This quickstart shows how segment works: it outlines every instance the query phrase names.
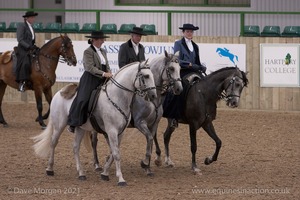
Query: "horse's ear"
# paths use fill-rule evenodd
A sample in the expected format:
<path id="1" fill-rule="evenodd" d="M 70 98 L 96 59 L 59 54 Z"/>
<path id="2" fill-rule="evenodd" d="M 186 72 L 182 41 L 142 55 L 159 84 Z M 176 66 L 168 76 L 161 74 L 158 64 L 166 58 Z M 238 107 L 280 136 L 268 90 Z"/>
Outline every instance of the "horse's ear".
<path id="1" fill-rule="evenodd" d="M 180 51 L 176 51 L 178 52 L 175 52 L 175 56 L 179 56 Z"/>
<path id="2" fill-rule="evenodd" d="M 169 57 L 169 56 L 166 50 L 163 52 L 165 53 L 165 57 Z"/>

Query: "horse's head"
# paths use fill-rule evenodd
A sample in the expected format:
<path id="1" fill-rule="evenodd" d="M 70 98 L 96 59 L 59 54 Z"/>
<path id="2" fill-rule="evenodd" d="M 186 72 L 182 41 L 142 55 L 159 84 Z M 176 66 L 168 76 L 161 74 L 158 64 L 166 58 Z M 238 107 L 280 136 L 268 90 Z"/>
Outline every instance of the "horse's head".
<path id="1" fill-rule="evenodd" d="M 179 95 L 182 91 L 183 89 L 180 76 L 180 67 L 178 58 L 179 54 L 179 51 L 174 54 L 176 55 L 170 54 L 168 54 L 165 50 L 165 67 L 163 71 L 162 78 L 165 84 L 166 84 L 173 89 L 172 90 L 175 95 Z"/>
<path id="2" fill-rule="evenodd" d="M 140 94 L 140 95 L 145 94 L 150 101 L 152 101 L 157 98 L 156 88 L 154 78 L 149 66 L 148 65 L 147 63 L 148 59 L 147 61 L 140 63 L 139 66 L 137 76 L 136 75 L 135 87 Z"/>
<path id="3" fill-rule="evenodd" d="M 236 69 L 234 73 L 224 81 L 224 85 L 225 89 L 224 88 L 225 93 L 224 94 L 224 98 L 226 101 L 226 105 L 233 108 L 237 107 L 239 104 L 240 96 L 244 87 L 246 87 L 248 83 L 248 80 L 246 76 L 246 73 L 240 70 L 236 66 Z"/>
<path id="4" fill-rule="evenodd" d="M 77 62 L 76 56 L 74 52 L 73 45 L 71 39 L 66 35 L 68 34 L 63 34 L 65 35 L 61 35 L 60 37 L 62 41 L 61 43 L 60 54 L 64 59 L 65 62 L 67 62 L 67 64 L 71 66 L 71 65 L 76 66 Z"/>

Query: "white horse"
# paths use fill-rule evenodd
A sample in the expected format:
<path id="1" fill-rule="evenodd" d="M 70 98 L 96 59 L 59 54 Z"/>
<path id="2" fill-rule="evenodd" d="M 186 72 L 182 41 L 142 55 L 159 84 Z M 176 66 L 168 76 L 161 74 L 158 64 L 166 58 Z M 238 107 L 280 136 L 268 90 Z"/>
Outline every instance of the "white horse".
<path id="1" fill-rule="evenodd" d="M 116 175 L 119 180 L 118 185 L 126 185 L 126 182 L 123 178 L 120 165 L 120 158 L 119 148 L 123 131 L 128 126 L 130 117 L 131 117 L 130 109 L 134 95 L 145 92 L 150 100 L 154 100 L 157 96 L 155 86 L 153 75 L 146 62 L 140 63 L 136 62 L 122 68 L 103 86 L 94 111 L 93 114 L 100 127 L 108 136 L 112 157 L 115 161 L 116 167 Z M 69 92 L 70 87 L 67 86 L 55 94 L 51 103 L 50 110 L 50 116 L 48 126 L 41 134 L 34 137 L 35 144 L 33 145 L 36 154 L 41 157 L 47 157 L 50 152 L 50 157 L 48 162 L 48 166 L 46 170 L 47 175 L 54 175 L 53 167 L 54 161 L 54 152 L 60 136 L 67 124 L 67 120 L 70 108 L 74 98 L 65 98 L 65 93 Z M 80 144 L 84 135 L 90 135 L 84 133 L 87 131 L 89 132 L 94 130 L 89 119 L 84 125 L 75 128 L 75 139 L 73 149 L 75 157 L 77 169 L 79 175 L 79 179 L 85 180 L 86 178 L 83 168 L 81 165 L 79 157 Z M 107 169 L 111 163 L 105 165 Z"/>
<path id="2" fill-rule="evenodd" d="M 145 100 L 145 98 L 139 96 L 135 96 L 132 107 L 131 112 L 133 120 L 133 127 L 136 128 L 145 135 L 147 142 L 145 159 L 141 161 L 141 167 L 145 169 L 148 176 L 154 175 L 153 174 L 150 169 L 151 153 L 152 155 L 153 138 L 157 131 L 158 125 L 163 113 L 162 104 L 165 98 L 164 92 L 168 89 L 172 89 L 172 92 L 176 95 L 180 94 L 183 89 L 180 77 L 180 67 L 178 59 L 179 51 L 175 55 L 166 53 L 161 56 L 154 58 L 149 64 L 151 70 L 153 74 L 157 91 L 157 97 L 154 101 L 150 102 Z M 101 170 L 98 159 L 97 152 L 97 132 L 93 132 L 92 142 L 94 158 L 94 164 L 97 172 Z"/>

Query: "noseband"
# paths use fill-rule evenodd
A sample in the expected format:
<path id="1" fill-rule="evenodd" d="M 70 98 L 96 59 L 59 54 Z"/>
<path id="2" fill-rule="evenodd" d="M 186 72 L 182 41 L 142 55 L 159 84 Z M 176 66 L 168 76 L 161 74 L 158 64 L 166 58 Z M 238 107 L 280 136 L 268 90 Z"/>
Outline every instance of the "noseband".
<path id="1" fill-rule="evenodd" d="M 233 94 L 234 87 L 234 83 L 235 83 L 238 77 L 239 79 L 243 80 L 242 78 L 236 75 L 237 76 L 233 76 L 230 81 L 226 88 L 225 89 L 220 96 L 220 98 L 226 101 L 226 102 L 233 98 L 233 97 L 237 97 L 240 98 L 240 95 Z M 227 92 L 227 90 L 231 85 L 231 93 L 227 95 L 226 90 Z M 244 87 L 244 83 L 243 85 L 242 89 Z"/>

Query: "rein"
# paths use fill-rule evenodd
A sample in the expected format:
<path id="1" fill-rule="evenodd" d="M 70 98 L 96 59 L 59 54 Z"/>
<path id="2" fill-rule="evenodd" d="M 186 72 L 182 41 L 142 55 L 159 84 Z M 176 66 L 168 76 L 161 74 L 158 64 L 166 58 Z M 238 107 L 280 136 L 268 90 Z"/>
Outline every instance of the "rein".
<path id="1" fill-rule="evenodd" d="M 139 89 L 135 88 L 135 90 L 131 90 L 127 88 L 119 83 L 113 78 L 111 77 L 110 79 L 112 82 L 114 84 L 119 88 L 128 92 L 130 92 L 134 94 L 133 97 L 137 94 L 141 96 L 142 97 L 144 97 L 147 91 L 157 88 L 155 87 L 145 87 L 146 86 L 144 78 L 144 76 L 140 73 L 142 69 L 149 69 L 150 71 L 150 67 L 146 66 L 146 62 L 144 67 L 141 67 L 141 62 L 139 65 L 138 71 L 135 78 L 134 82 L 134 86 L 138 78 L 139 80 L 139 86 L 141 86 L 141 82 L 145 88 L 143 89 Z M 126 121 L 126 123 L 121 132 L 119 133 L 122 133 L 125 129 L 129 121 L 129 116 L 127 116 L 125 112 L 110 98 L 107 92 L 107 84 L 105 84 L 105 92 L 108 99 L 117 110 L 122 114 Z"/>

